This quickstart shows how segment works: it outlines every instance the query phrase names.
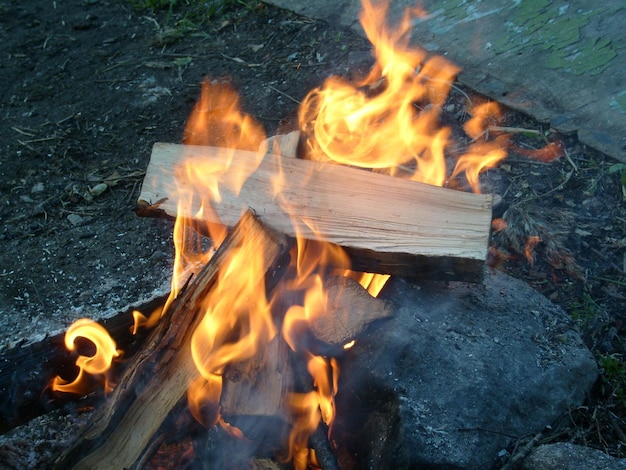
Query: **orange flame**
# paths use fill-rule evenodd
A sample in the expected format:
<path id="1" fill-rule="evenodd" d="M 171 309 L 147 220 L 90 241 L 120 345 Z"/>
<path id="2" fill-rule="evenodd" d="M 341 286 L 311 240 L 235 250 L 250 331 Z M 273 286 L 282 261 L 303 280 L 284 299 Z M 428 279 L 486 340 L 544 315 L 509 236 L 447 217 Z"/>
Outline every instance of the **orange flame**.
<path id="1" fill-rule="evenodd" d="M 369 75 L 361 82 L 354 84 L 338 77 L 328 78 L 323 87 L 312 90 L 302 103 L 299 114 L 300 127 L 308 138 L 308 149 L 311 158 L 374 169 L 443 187 L 447 177 L 445 150 L 449 142 L 450 130 L 439 125 L 439 114 L 459 68 L 442 57 L 427 57 L 426 51 L 409 47 L 411 23 L 415 11 L 407 10 L 398 28 L 388 28 L 384 22 L 388 6 L 385 1 L 374 4 L 368 0 L 363 0 L 363 9 L 360 15 L 361 24 L 375 48 L 376 64 Z M 473 190 L 479 192 L 477 176 L 485 168 L 492 167 L 506 156 L 500 142 L 488 144 L 484 142 L 471 148 L 459 160 L 452 176 L 465 172 Z M 475 109 L 475 117 L 466 125 L 466 131 L 473 138 L 483 133 L 488 120 L 499 112 L 494 102 Z"/>
<path id="2" fill-rule="evenodd" d="M 549 143 L 543 147 L 538 149 L 528 149 L 513 145 L 509 147 L 516 153 L 541 162 L 549 163 L 565 155 L 565 148 L 563 142 L 559 141 L 555 141 Z"/>
<path id="3" fill-rule="evenodd" d="M 92 342 L 95 347 L 95 353 L 91 356 L 79 355 L 76 361 L 76 366 L 80 369 L 77 377 L 70 383 L 58 376 L 54 378 L 51 387 L 53 391 L 85 394 L 91 390 L 84 373 L 104 377 L 105 391 L 110 392 L 113 388 L 109 382 L 107 374 L 114 358 L 119 357 L 122 352 L 116 349 L 116 344 L 103 326 L 89 319 L 79 319 L 70 326 L 65 336 L 65 347 L 72 352 L 76 349 L 76 340 L 80 337 L 87 339 Z"/>
<path id="4" fill-rule="evenodd" d="M 292 413 L 294 417 L 294 425 L 289 437 L 289 453 L 286 460 L 293 460 L 294 468 L 298 470 L 306 469 L 311 457 L 311 451 L 308 447 L 308 442 L 309 438 L 317 428 L 319 424 L 320 418 L 319 400 L 316 392 L 310 392 L 306 393 L 296 393 L 292 394 L 288 397 Z"/>
<path id="5" fill-rule="evenodd" d="M 508 225 L 506 221 L 502 218 L 494 218 L 492 221 L 492 227 L 495 233 L 500 232 L 506 229 Z"/>
<path id="6" fill-rule="evenodd" d="M 164 307 L 160 306 L 151 313 L 149 317 L 147 317 L 141 312 L 137 310 L 133 310 L 132 314 L 134 322 L 132 330 L 132 334 L 137 334 L 139 328 L 147 328 L 149 329 L 155 326 L 159 322 Z"/>
<path id="7" fill-rule="evenodd" d="M 207 79 L 203 82 L 201 96 L 188 121 L 183 142 L 189 145 L 196 145 L 213 146 L 231 150 L 227 154 L 232 159 L 235 149 L 257 151 L 260 144 L 266 139 L 264 129 L 250 116 L 240 112 L 239 95 L 227 82 L 211 81 Z M 229 167 L 226 161 L 224 167 Z"/>
<path id="8" fill-rule="evenodd" d="M 349 270 L 336 270 L 335 274 L 354 279 L 365 289 L 366 289 L 371 296 L 377 297 L 384 287 L 391 276 L 387 274 L 367 273 L 356 272 Z"/>
<path id="9" fill-rule="evenodd" d="M 218 403 L 221 392 L 221 376 L 227 365 L 248 359 L 267 345 L 276 334 L 276 329 L 273 323 L 270 306 L 266 299 L 264 282 L 265 268 L 258 253 L 258 247 L 246 240 L 241 247 L 231 250 L 223 268 L 219 270 L 217 282 L 203 302 L 205 312 L 202 322 L 194 332 L 191 345 L 193 360 L 202 377 L 189 390 L 190 403 L 194 416 L 201 422 L 207 421 L 201 409 L 202 405 Z M 215 413 L 207 424 L 212 425 L 218 417 Z"/>
<path id="10" fill-rule="evenodd" d="M 226 228 L 213 208 L 212 203 L 221 201 L 221 191 L 230 191 L 237 194 L 249 176 L 261 162 L 267 150 L 264 128 L 253 119 L 239 110 L 239 95 L 226 83 L 207 80 L 203 82 L 201 95 L 188 121 L 185 131 L 184 143 L 188 145 L 188 154 L 176 172 L 176 179 L 179 197 L 179 214 L 187 213 L 183 208 L 197 207 L 194 200 L 200 196 L 199 211 L 189 218 L 178 217 L 174 229 L 174 241 L 176 248 L 171 296 L 166 304 L 166 308 L 177 295 L 189 274 L 208 262 L 215 250 L 206 248 L 206 240 L 200 234 L 208 234 L 213 243 L 213 249 L 219 245 L 226 235 Z M 229 171 L 236 149 L 252 151 L 256 153 L 256 166 L 240 172 Z M 200 165 L 194 157 L 202 157 L 201 152 L 192 146 L 215 146 L 219 151 L 216 158 L 210 160 L 204 159 Z M 203 221 L 203 226 L 197 221 Z"/>
<path id="11" fill-rule="evenodd" d="M 339 366 L 336 360 L 321 357 L 310 352 L 304 339 L 309 323 L 319 316 L 327 315 L 327 290 L 324 285 L 324 279 L 331 275 L 344 275 L 359 279 L 363 276 L 365 285 L 372 282 L 377 275 L 351 272 L 348 268 L 350 264 L 347 254 L 338 246 L 326 243 L 314 242 L 298 237 L 291 269 L 295 271 L 295 275 L 284 282 L 283 290 L 279 294 L 286 292 L 303 292 L 303 303 L 291 305 L 285 314 L 282 327 L 282 336 L 294 352 L 305 358 L 313 389 L 307 392 L 289 394 L 287 405 L 293 419 L 289 440 L 289 459 L 293 459 L 294 467 L 299 470 L 304 469 L 312 462 L 313 455 L 308 448 L 308 438 L 315 431 L 321 420 L 330 426 L 335 418 L 334 398 L 338 389 Z"/>
<path id="12" fill-rule="evenodd" d="M 526 241 L 525 248 L 525 256 L 531 266 L 534 264 L 534 250 L 537 245 L 542 241 L 541 237 L 537 236 L 529 236 Z"/>
<path id="13" fill-rule="evenodd" d="M 463 126 L 464 130 L 467 135 L 474 140 L 477 140 L 486 133 L 486 129 L 491 125 L 495 125 L 501 118 L 501 113 L 498 104 L 492 101 L 488 101 L 474 106 L 473 106 L 469 113 L 472 117 Z"/>
<path id="14" fill-rule="evenodd" d="M 308 326 L 317 316 L 327 315 L 327 296 L 323 280 L 332 274 L 353 277 L 375 297 L 390 276 L 351 272 L 349 256 L 339 247 L 298 237 L 290 273 L 270 301 L 266 300 L 262 269 L 253 247 L 243 246 L 235 251 L 204 304 L 204 318 L 192 338 L 192 356 L 201 376 L 189 387 L 189 401 L 193 414 L 205 424 L 224 423 L 219 414 L 218 406 L 222 390 L 222 376 L 228 365 L 249 358 L 260 350 L 278 333 L 271 316 L 271 306 L 287 295 L 302 299 L 290 305 L 283 318 L 280 333 L 294 352 L 306 360 L 311 383 L 302 393 L 290 393 L 286 406 L 294 419 L 289 441 L 289 453 L 296 469 L 304 469 L 312 460 L 312 454 L 307 447 L 308 439 L 321 420 L 330 426 L 334 418 L 339 368 L 336 360 L 314 355 L 304 341 Z M 441 57 L 427 57 L 424 51 L 408 47 L 411 12 L 405 15 L 399 28 L 387 28 L 383 21 L 388 7 L 381 3 L 375 5 L 366 0 L 361 15 L 363 27 L 375 47 L 377 63 L 367 78 L 355 85 L 335 76 L 308 95 L 299 112 L 300 125 L 307 138 L 308 152 L 313 159 L 371 168 L 437 185 L 444 185 L 448 176 L 445 161 L 450 132 L 439 125 L 439 114 L 458 68 Z M 185 143 L 220 147 L 223 155 L 209 164 L 194 158 L 201 150 L 190 148 L 188 157 L 176 176 L 179 188 L 179 214 L 190 213 L 184 208 L 201 207 L 189 219 L 178 217 L 175 229 L 176 258 L 172 292 L 174 297 L 185 278 L 210 258 L 212 250 L 203 245 L 198 233 L 208 233 L 217 246 L 226 233 L 211 203 L 222 201 L 223 191 L 239 192 L 254 168 L 245 174 L 233 174 L 230 170 L 235 148 L 256 152 L 258 165 L 267 151 L 261 127 L 238 110 L 238 99 L 227 85 L 207 81 L 187 127 Z M 473 189 L 478 190 L 478 172 L 502 159 L 505 152 L 485 141 L 475 141 L 459 160 L 454 175 L 464 170 Z M 497 110 L 494 104 L 476 108 L 467 127 L 468 135 L 477 139 Z M 280 171 L 274 177 L 274 196 L 279 198 L 287 175 Z M 206 221 L 207 227 L 198 227 L 194 220 Z M 318 233 L 310 222 L 305 222 L 311 231 Z"/>

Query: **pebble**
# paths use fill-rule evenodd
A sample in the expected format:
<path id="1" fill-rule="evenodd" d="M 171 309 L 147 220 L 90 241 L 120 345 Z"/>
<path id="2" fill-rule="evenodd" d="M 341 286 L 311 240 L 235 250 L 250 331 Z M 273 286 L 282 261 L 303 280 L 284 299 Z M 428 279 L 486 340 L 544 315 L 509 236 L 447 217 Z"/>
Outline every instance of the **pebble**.
<path id="1" fill-rule="evenodd" d="M 43 183 L 39 182 L 38 182 L 34 184 L 31 189 L 31 193 L 38 193 L 43 192 L 45 188 Z"/>
<path id="2" fill-rule="evenodd" d="M 74 226 L 76 226 L 82 223 L 84 219 L 80 215 L 76 214 L 70 214 L 67 216 L 67 220 Z"/>
<path id="3" fill-rule="evenodd" d="M 98 196 L 108 189 L 108 185 L 105 183 L 99 183 L 90 189 L 90 193 L 94 196 Z"/>

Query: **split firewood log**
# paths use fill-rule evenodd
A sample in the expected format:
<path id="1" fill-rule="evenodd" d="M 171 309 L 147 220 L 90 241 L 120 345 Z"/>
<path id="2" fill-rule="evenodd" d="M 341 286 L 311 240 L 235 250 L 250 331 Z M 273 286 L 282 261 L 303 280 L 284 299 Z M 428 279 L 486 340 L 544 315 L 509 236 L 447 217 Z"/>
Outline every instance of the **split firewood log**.
<path id="1" fill-rule="evenodd" d="M 140 457 L 169 413 L 184 396 L 190 384 L 199 375 L 192 357 L 191 346 L 192 336 L 203 317 L 203 301 L 214 286 L 219 272 L 228 261 L 230 252 L 245 243 L 252 243 L 263 262 L 269 276 L 275 263 L 288 251 L 285 237 L 260 223 L 252 212 L 248 210 L 220 246 L 209 262 L 188 284 L 184 290 L 172 304 L 140 351 L 131 360 L 114 391 L 105 403 L 95 414 L 75 443 L 56 460 L 56 468 L 95 469 L 109 470 L 130 468 Z"/>
<path id="2" fill-rule="evenodd" d="M 206 181 L 180 181 L 194 196 L 194 202 L 184 209 L 185 213 L 178 215 L 178 193 L 174 184 L 176 169 L 185 162 L 197 164 L 223 164 L 224 148 L 155 143 L 137 206 L 137 213 L 144 216 L 194 216 L 201 213 L 211 221 L 231 225 L 235 223 L 243 208 L 252 208 L 271 226 L 290 236 L 300 235 L 308 239 L 326 241 L 344 247 L 351 257 L 354 270 L 434 280 L 458 280 L 480 283 L 484 272 L 491 222 L 492 196 L 448 189 L 342 165 L 292 158 L 297 148 L 299 138 L 297 134 L 273 138 L 271 151 L 259 162 L 258 153 L 234 149 L 230 167 L 215 177 L 220 188 L 224 187 L 219 202 L 207 200 Z M 243 187 L 237 191 L 229 190 L 230 184 L 241 174 L 249 175 Z M 282 189 L 277 197 L 275 184 L 278 180 Z M 212 206 L 212 211 L 201 211 L 200 206 Z M 275 153 L 285 151 L 289 157 Z"/>

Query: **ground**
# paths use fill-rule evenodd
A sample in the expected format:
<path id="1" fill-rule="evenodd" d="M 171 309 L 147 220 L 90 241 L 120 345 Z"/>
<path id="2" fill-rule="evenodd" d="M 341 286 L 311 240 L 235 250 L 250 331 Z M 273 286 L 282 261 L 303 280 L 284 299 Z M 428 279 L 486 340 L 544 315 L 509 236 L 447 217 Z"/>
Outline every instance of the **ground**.
<path id="1" fill-rule="evenodd" d="M 0 311 L 4 346 L 45 333 L 59 331 L 81 316 L 96 317 L 167 290 L 173 255 L 171 221 L 137 218 L 133 209 L 154 142 L 181 142 L 186 120 L 196 100 L 204 77 L 230 80 L 241 94 L 243 108 L 264 125 L 268 135 L 292 128 L 298 100 L 330 74 L 353 76 L 368 67 L 370 46 L 358 36 L 259 2 L 231 2 L 211 17 L 194 4 L 178 4 L 156 11 L 120 0 L 71 0 L 64 2 L 37 0 L 20 3 L 0 1 L 1 80 L 0 169 Z M 528 282 L 572 315 L 605 371 L 585 409 L 573 410 L 571 422 L 560 423 L 561 435 L 623 456 L 615 426 L 625 428 L 622 411 L 626 400 L 626 374 L 623 357 L 626 245 L 625 168 L 607 157 L 520 114 L 507 110 L 500 125 L 525 132 L 511 132 L 517 149 L 540 148 L 549 140 L 563 143 L 564 155 L 549 163 L 528 157 L 525 150 L 511 151 L 507 161 L 484 178 L 484 189 L 496 196 L 494 217 L 507 219 L 508 229 L 492 235 L 490 269 L 501 269 Z M 454 88 L 441 119 L 455 131 L 460 147 L 468 143 L 459 126 L 466 120 L 468 102 L 482 99 L 468 90 Z M 531 263 L 524 255 L 526 240 L 529 235 L 542 237 Z"/>

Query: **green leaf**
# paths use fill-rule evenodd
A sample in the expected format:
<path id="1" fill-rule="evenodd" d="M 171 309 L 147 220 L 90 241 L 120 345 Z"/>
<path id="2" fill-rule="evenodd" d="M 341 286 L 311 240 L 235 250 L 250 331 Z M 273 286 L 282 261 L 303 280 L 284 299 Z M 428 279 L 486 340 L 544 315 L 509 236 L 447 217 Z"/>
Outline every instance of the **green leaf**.
<path id="1" fill-rule="evenodd" d="M 613 173 L 626 171 L 626 164 L 624 163 L 617 163 L 608 168 L 608 172 L 612 174 Z"/>

